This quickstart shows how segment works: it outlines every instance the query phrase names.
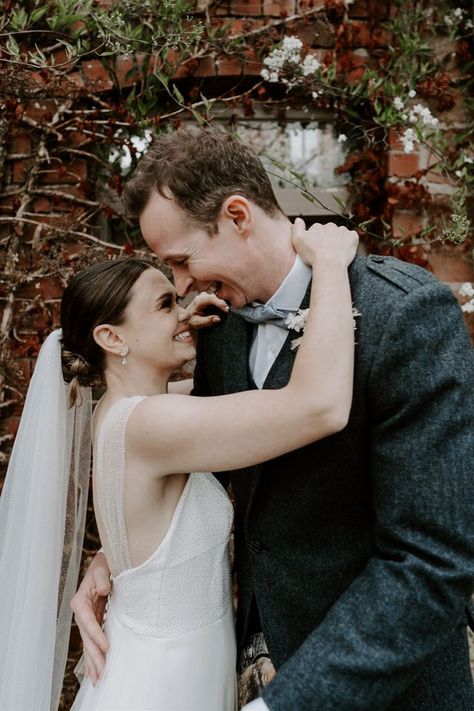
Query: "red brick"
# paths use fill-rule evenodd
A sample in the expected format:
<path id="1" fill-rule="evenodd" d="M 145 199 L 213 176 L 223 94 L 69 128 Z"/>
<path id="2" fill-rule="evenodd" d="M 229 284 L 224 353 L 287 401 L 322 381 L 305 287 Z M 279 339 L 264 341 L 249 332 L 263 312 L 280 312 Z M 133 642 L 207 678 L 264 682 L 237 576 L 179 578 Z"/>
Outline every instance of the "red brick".
<path id="1" fill-rule="evenodd" d="M 348 63 L 346 71 L 346 79 L 351 84 L 357 83 L 361 79 L 365 72 L 369 59 L 365 49 L 360 49 L 350 53 Z"/>
<path id="2" fill-rule="evenodd" d="M 15 436 L 17 432 L 20 420 L 20 416 L 11 416 L 3 418 L 2 426 L 1 430 L 2 434 Z"/>
<path id="3" fill-rule="evenodd" d="M 325 5 L 325 0 L 296 0 L 296 13 L 300 14 L 308 11 L 319 6 L 323 8 Z"/>
<path id="4" fill-rule="evenodd" d="M 144 58 L 144 54 L 138 54 L 131 55 L 123 55 L 118 57 L 115 61 L 115 73 L 119 86 L 122 87 L 130 86 L 142 77 L 141 68 Z"/>
<path id="5" fill-rule="evenodd" d="M 267 20 L 254 18 L 243 18 L 234 18 L 230 20 L 228 29 L 226 33 L 227 37 L 238 36 L 244 35 L 249 31 L 261 28 L 267 24 Z M 226 18 L 225 23 L 229 22 Z"/>
<path id="6" fill-rule="evenodd" d="M 369 15 L 368 3 L 367 0 L 355 0 L 355 2 L 350 5 L 348 9 L 348 13 L 350 17 L 367 18 Z"/>
<path id="7" fill-rule="evenodd" d="M 51 209 L 51 204 L 50 200 L 44 197 L 40 197 L 35 199 L 32 204 L 33 208 L 33 212 L 38 213 L 48 213 Z"/>
<path id="8" fill-rule="evenodd" d="M 41 295 L 44 299 L 59 299 L 62 297 L 64 289 L 59 282 L 51 277 L 40 280 L 40 286 L 39 291 Z"/>
<path id="9" fill-rule="evenodd" d="M 419 170 L 419 157 L 417 153 L 410 153 L 410 154 L 390 152 L 388 162 L 388 172 L 389 176 L 408 177 L 413 175 Z"/>
<path id="10" fill-rule="evenodd" d="M 435 274 L 441 281 L 448 282 L 474 282 L 474 266 L 472 261 L 466 253 L 465 245 L 455 245 L 442 244 L 438 245 L 432 245 L 429 260 Z"/>
<path id="11" fill-rule="evenodd" d="M 244 74 L 248 76 L 259 76 L 263 66 L 261 62 L 256 58 L 255 51 L 252 47 L 245 51 L 245 57 Z"/>
<path id="12" fill-rule="evenodd" d="M 78 89 L 84 89 L 87 83 L 79 71 L 75 72 L 70 72 L 66 77 L 68 82 L 74 87 Z"/>
<path id="13" fill-rule="evenodd" d="M 411 236 L 417 234 L 423 229 L 424 223 L 423 217 L 421 215 L 411 212 L 396 212 L 393 217 L 392 222 L 393 237 L 400 238 Z"/>
<path id="14" fill-rule="evenodd" d="M 32 141 L 31 136 L 25 133 L 15 132 L 10 139 L 9 145 L 8 152 L 12 154 L 30 154 L 32 146 Z"/>
<path id="15" fill-rule="evenodd" d="M 267 16 L 287 17 L 287 16 L 295 14 L 296 8 L 296 0 L 263 0 L 263 14 Z"/>
<path id="16" fill-rule="evenodd" d="M 56 102 L 52 100 L 42 100 L 30 102 L 27 106 L 24 115 L 41 124 L 44 123 L 53 117 L 58 107 Z"/>
<path id="17" fill-rule="evenodd" d="M 197 69 L 193 73 L 194 76 L 203 77 L 211 77 L 217 74 L 215 61 L 213 56 L 209 55 L 199 59 L 199 63 Z"/>
<path id="18" fill-rule="evenodd" d="M 83 63 L 81 68 L 82 77 L 85 87 L 91 87 L 91 85 L 97 90 L 107 90 L 112 88 L 113 82 L 110 73 L 102 63 L 98 60 L 90 60 Z"/>
<path id="19" fill-rule="evenodd" d="M 254 15 L 258 16 L 262 14 L 262 0 L 231 0 L 230 5 L 230 12 L 235 14 L 246 15 L 244 16 Z"/>
<path id="20" fill-rule="evenodd" d="M 216 60 L 217 72 L 219 76 L 241 76 L 243 69 L 243 64 L 242 60 L 241 60 L 234 56 L 235 57 L 226 57 L 220 58 Z"/>
<path id="21" fill-rule="evenodd" d="M 388 134 L 388 140 L 390 148 L 394 151 L 399 151 L 403 149 L 403 145 L 400 134 L 395 129 L 391 128 Z"/>
<path id="22" fill-rule="evenodd" d="M 27 180 L 30 169 L 34 162 L 30 159 L 22 159 L 20 160 L 14 160 L 12 168 L 12 183 L 23 183 Z"/>
<path id="23" fill-rule="evenodd" d="M 39 175 L 42 183 L 47 184 L 57 183 L 58 184 L 66 184 L 75 183 L 87 179 L 88 171 L 87 162 L 83 160 L 75 160 L 67 166 L 63 164 L 62 168 L 54 169 L 49 167 L 40 171 Z"/>

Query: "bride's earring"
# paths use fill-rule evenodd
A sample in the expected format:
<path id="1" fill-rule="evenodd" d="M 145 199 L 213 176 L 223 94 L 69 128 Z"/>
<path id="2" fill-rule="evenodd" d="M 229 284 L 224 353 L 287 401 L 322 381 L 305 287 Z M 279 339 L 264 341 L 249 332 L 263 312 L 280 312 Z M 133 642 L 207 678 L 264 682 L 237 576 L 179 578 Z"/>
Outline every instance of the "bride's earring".
<path id="1" fill-rule="evenodd" d="M 119 354 L 121 358 L 121 364 L 122 366 L 126 366 L 128 363 L 127 355 L 129 351 L 128 352 L 128 348 L 124 347 L 119 353 Z"/>

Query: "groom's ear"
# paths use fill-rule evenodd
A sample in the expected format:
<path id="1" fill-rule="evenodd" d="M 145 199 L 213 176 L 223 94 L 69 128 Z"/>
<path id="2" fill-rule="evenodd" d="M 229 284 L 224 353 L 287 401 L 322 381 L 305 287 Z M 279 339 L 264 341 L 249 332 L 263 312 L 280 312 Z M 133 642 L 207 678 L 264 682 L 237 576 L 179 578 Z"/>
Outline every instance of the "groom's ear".
<path id="1" fill-rule="evenodd" d="M 243 196 L 239 195 L 230 195 L 223 203 L 220 214 L 220 220 L 223 220 L 226 225 L 231 227 L 234 232 L 245 238 L 249 236 L 253 229 L 254 220 L 252 206 L 249 200 Z"/>
<path id="2" fill-rule="evenodd" d="M 118 334 L 116 329 L 113 325 L 105 324 L 100 324 L 94 328 L 93 337 L 95 341 L 104 351 L 118 356 L 125 344 L 123 338 Z"/>

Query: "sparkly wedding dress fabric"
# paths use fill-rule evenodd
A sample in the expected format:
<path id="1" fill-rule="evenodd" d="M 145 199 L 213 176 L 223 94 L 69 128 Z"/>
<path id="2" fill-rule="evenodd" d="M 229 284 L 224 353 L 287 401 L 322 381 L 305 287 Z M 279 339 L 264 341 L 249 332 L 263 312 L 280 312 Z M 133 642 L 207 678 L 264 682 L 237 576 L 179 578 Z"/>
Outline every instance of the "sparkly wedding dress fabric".
<path id="1" fill-rule="evenodd" d="M 105 629 L 110 644 L 103 676 L 94 688 L 89 680 L 84 680 L 72 707 L 72 711 L 234 711 L 236 707 L 235 657 L 236 653 L 228 549 L 233 512 L 225 491 L 211 473 L 190 473 L 164 539 L 156 550 L 143 564 L 132 568 L 128 549 L 124 509 L 125 460 L 124 446 L 126 421 L 141 396 L 116 401 L 105 417 L 97 439 L 95 470 L 95 500 L 109 543 L 108 557 L 111 570 L 119 571 L 113 578 Z"/>

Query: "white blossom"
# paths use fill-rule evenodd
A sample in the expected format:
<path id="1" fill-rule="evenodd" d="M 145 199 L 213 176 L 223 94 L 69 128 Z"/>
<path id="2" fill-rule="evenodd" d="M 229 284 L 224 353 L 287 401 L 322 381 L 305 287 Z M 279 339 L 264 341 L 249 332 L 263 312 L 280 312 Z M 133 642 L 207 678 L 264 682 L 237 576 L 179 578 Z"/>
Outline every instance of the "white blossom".
<path id="1" fill-rule="evenodd" d="M 414 148 L 414 143 L 418 140 L 415 131 L 411 128 L 407 128 L 404 132 L 401 138 L 403 144 L 404 152 L 409 153 L 413 152 Z"/>
<path id="2" fill-rule="evenodd" d="M 413 89 L 411 89 L 408 93 L 409 98 L 414 98 L 416 95 L 416 91 Z"/>
<path id="3" fill-rule="evenodd" d="M 300 309 L 295 313 L 288 314 L 285 323 L 289 330 L 293 330 L 299 333 L 304 331 L 309 313 L 309 308 L 307 309 Z M 291 350 L 296 350 L 302 342 L 303 336 L 293 339 L 290 343 Z M 354 332 L 356 330 L 357 326 L 355 319 L 361 316 L 361 314 L 356 307 L 352 307 L 352 312 L 354 328 Z"/>
<path id="4" fill-rule="evenodd" d="M 459 291 L 459 295 L 464 297 L 473 298 L 474 296 L 474 288 L 471 282 L 464 282 Z"/>
<path id="5" fill-rule="evenodd" d="M 299 52 L 303 45 L 301 39 L 296 36 L 285 36 L 283 40 L 283 48 L 288 51 L 291 52 L 295 51 Z"/>
<path id="6" fill-rule="evenodd" d="M 452 27 L 460 23 L 463 19 L 465 15 L 465 10 L 459 7 L 458 7 L 451 10 L 448 14 L 444 15 L 444 21 L 447 27 Z"/>
<path id="7" fill-rule="evenodd" d="M 458 178 L 462 178 L 463 176 L 463 172 L 461 170 L 457 170 L 456 169 L 455 174 Z"/>
<path id="8" fill-rule="evenodd" d="M 312 55 L 308 54 L 304 59 L 302 67 L 303 76 L 307 76 L 316 72 L 320 69 L 321 65 L 319 61 Z"/>
<path id="9" fill-rule="evenodd" d="M 461 308 L 463 312 L 468 313 L 474 313 L 474 300 L 472 300 L 468 302 L 464 304 L 463 304 Z"/>
<path id="10" fill-rule="evenodd" d="M 301 60 L 300 51 L 303 45 L 301 40 L 295 36 L 288 36 L 283 39 L 281 47 L 273 49 L 268 56 L 264 58 L 263 63 L 265 66 L 260 73 L 263 79 L 270 82 L 276 82 L 280 81 L 280 73 L 286 63 L 290 63 L 299 64 Z M 281 81 L 288 84 L 288 80 L 282 78 Z"/>
<path id="11" fill-rule="evenodd" d="M 304 330 L 309 312 L 309 308 L 307 309 L 300 309 L 295 313 L 290 313 L 285 320 L 285 324 L 289 330 L 293 330 L 298 333 Z"/>
<path id="12" fill-rule="evenodd" d="M 416 123 L 420 120 L 424 126 L 429 126 L 433 127 L 439 124 L 439 120 L 435 117 L 433 117 L 429 108 L 418 102 L 411 110 L 409 114 L 409 119 L 410 123 Z"/>
<path id="13" fill-rule="evenodd" d="M 312 97 L 313 99 L 317 99 L 319 95 L 317 91 L 312 91 Z"/>
<path id="14" fill-rule="evenodd" d="M 344 134 L 340 134 L 338 137 L 338 143 L 344 143 L 348 140 L 346 135 Z"/>
<path id="15" fill-rule="evenodd" d="M 404 108 L 404 103 L 402 99 L 398 96 L 396 96 L 393 101 L 393 104 L 396 109 L 400 111 Z"/>

